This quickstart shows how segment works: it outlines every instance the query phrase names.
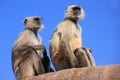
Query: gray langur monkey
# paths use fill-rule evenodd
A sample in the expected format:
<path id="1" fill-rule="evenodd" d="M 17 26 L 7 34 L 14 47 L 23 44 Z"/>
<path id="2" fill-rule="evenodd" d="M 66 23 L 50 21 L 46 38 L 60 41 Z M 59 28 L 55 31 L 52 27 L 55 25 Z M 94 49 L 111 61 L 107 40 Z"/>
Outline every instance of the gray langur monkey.
<path id="1" fill-rule="evenodd" d="M 17 79 L 23 78 L 24 77 L 33 76 L 45 73 L 50 72 L 50 61 L 48 56 L 47 55 L 45 47 L 41 44 L 41 39 L 37 32 L 38 32 L 38 30 L 42 28 L 42 26 L 41 19 L 37 16 L 33 16 L 25 18 L 24 22 L 25 28 L 24 30 L 19 36 L 15 42 L 13 47 L 12 50 L 12 64 L 13 72 L 14 72 Z M 40 57 L 40 54 L 43 54 L 43 57 Z"/>
<path id="2" fill-rule="evenodd" d="M 95 63 L 92 55 L 90 50 L 87 48 L 82 47 L 82 40 L 81 36 L 82 32 L 81 26 L 77 23 L 78 20 L 83 18 L 84 17 L 84 13 L 83 8 L 77 5 L 71 5 L 70 7 L 69 5 L 65 11 L 67 13 L 65 13 L 66 15 L 65 19 L 61 22 L 60 22 L 56 28 L 55 32 L 54 32 L 50 41 L 50 54 L 53 64 L 54 65 L 56 70 L 58 71 L 59 70 L 70 68 L 80 67 L 84 67 L 95 66 Z"/>

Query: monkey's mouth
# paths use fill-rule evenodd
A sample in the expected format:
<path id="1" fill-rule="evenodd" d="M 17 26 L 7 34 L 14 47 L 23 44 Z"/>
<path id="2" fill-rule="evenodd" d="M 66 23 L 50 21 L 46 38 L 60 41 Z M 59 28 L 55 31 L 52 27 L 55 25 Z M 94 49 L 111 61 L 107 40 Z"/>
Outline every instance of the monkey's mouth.
<path id="1" fill-rule="evenodd" d="M 79 7 L 75 7 L 73 8 L 74 14 L 75 15 L 80 15 L 81 8 Z"/>
<path id="2" fill-rule="evenodd" d="M 40 25 L 42 23 L 39 21 L 35 23 L 38 25 Z"/>
<path id="3" fill-rule="evenodd" d="M 33 28 L 35 32 L 36 31 L 41 28 L 39 27 L 35 27 Z"/>
<path id="4" fill-rule="evenodd" d="M 79 14 L 80 16 L 80 11 L 76 10 L 75 12 L 74 10 L 74 15 L 78 16 Z"/>

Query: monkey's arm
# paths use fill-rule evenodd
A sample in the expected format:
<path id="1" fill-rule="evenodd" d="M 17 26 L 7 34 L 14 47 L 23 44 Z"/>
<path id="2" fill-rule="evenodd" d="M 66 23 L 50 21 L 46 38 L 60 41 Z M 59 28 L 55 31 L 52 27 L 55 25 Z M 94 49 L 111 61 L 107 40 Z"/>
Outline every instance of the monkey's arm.
<path id="1" fill-rule="evenodd" d="M 24 51 L 30 49 L 35 50 L 33 51 L 37 51 L 38 50 L 42 52 L 44 56 L 47 56 L 46 47 L 45 49 L 44 45 L 34 45 L 26 44 L 22 46 L 21 46 L 16 50 L 20 51 Z"/>
<path id="2" fill-rule="evenodd" d="M 44 45 L 35 45 L 25 44 L 23 48 L 27 48 L 26 47 L 35 49 L 36 50 L 40 50 L 44 51 L 45 49 Z"/>
<path id="3" fill-rule="evenodd" d="M 57 27 L 57 29 L 54 33 L 50 43 L 50 50 L 52 55 L 53 63 L 58 63 L 54 61 L 58 61 L 58 62 L 62 60 L 66 60 L 64 59 L 68 60 L 68 61 L 72 67 L 76 67 L 77 65 L 77 61 L 75 57 L 71 48 L 71 45 L 70 40 L 72 36 L 72 27 L 70 26 L 65 22 L 64 24 L 64 22 L 60 23 Z M 73 25 L 72 23 L 71 25 Z"/>
<path id="4" fill-rule="evenodd" d="M 56 29 L 53 34 L 50 41 L 50 55 L 52 59 L 55 59 L 55 58 L 57 55 L 59 48 L 60 39 L 60 35 L 58 35 L 58 30 Z M 54 61 L 55 60 L 53 60 L 53 61 Z"/>
<path id="5" fill-rule="evenodd" d="M 61 41 L 62 35 L 63 34 L 65 33 L 61 31 L 65 30 L 62 28 L 65 27 L 61 25 L 62 23 L 58 25 L 51 38 L 50 43 L 50 51 L 52 59 L 55 59 L 53 61 L 59 60 L 65 56 L 64 53 L 63 49 L 62 51 L 63 47 L 60 46 L 62 46 L 61 42 L 63 41 Z M 61 26 L 63 27 L 60 27 Z"/>

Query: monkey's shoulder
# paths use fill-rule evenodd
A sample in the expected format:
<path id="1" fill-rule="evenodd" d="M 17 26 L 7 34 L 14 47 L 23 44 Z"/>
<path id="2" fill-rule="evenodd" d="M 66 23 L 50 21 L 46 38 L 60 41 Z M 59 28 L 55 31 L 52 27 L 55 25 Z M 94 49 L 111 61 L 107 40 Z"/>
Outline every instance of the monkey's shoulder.
<path id="1" fill-rule="evenodd" d="M 14 44 L 14 46 L 17 46 L 18 47 L 22 45 L 31 43 L 36 42 L 38 43 L 39 42 L 39 38 L 36 38 L 32 31 L 26 30 L 24 30 L 24 31 L 20 33 L 17 39 Z"/>
<path id="2" fill-rule="evenodd" d="M 24 38 L 25 40 L 25 38 L 29 39 L 34 38 L 40 38 L 34 34 L 35 33 L 29 30 L 25 30 L 20 34 L 19 38 Z"/>
<path id="3" fill-rule="evenodd" d="M 67 30 L 67 31 L 71 31 L 76 25 L 72 22 L 69 20 L 65 20 L 61 22 L 57 25 L 55 32 L 63 32 Z"/>
<path id="4" fill-rule="evenodd" d="M 66 26 L 75 26 L 77 24 L 75 23 L 70 20 L 64 20 L 60 23 L 59 24 L 59 25 Z"/>
<path id="5" fill-rule="evenodd" d="M 31 35 L 33 32 L 29 30 L 24 30 L 22 33 L 22 35 Z"/>

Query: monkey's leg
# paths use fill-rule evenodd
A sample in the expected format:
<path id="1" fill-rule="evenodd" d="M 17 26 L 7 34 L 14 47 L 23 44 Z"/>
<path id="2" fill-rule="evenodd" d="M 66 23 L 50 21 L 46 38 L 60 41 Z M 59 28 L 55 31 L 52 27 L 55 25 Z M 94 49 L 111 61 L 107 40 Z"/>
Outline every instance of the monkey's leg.
<path id="1" fill-rule="evenodd" d="M 42 59 L 41 58 L 42 63 L 40 64 L 43 64 L 45 71 L 45 73 L 50 72 L 50 61 L 48 55 L 47 57 L 47 53 L 45 47 L 42 45 L 24 45 L 27 47 L 35 50 L 39 50 L 42 51 L 43 55 L 44 55 Z"/>
<path id="2" fill-rule="evenodd" d="M 69 59 L 70 59 L 73 66 L 75 67 L 79 67 L 79 64 L 77 59 L 75 55 L 74 56 L 74 51 L 72 51 L 72 44 L 70 42 L 68 45 L 69 48 L 67 48 L 68 50 L 69 52 L 70 50 L 69 55 Z"/>
<path id="3" fill-rule="evenodd" d="M 43 53 L 44 52 L 43 54 L 45 58 L 45 56 L 47 56 L 46 50 L 44 46 L 42 45 L 27 45 L 29 49 L 33 50 L 32 51 L 31 54 L 32 52 L 32 57 L 33 65 L 35 72 L 37 75 L 40 74 L 45 73 L 44 64 L 43 65 L 42 60 L 36 51 L 38 49 L 39 50 L 44 49 Z"/>
<path id="4" fill-rule="evenodd" d="M 54 71 L 50 66 L 50 60 L 48 56 L 47 55 L 43 55 L 45 56 L 41 59 L 42 61 L 42 63 L 44 67 L 45 73 L 51 72 L 55 72 Z M 46 54 L 48 53 L 43 53 Z"/>
<path id="5" fill-rule="evenodd" d="M 72 67 L 77 67 L 78 66 L 78 62 L 71 48 L 71 44 L 70 43 L 65 41 L 61 41 L 60 47 L 61 45 L 60 49 L 61 48 L 63 52 L 64 50 L 64 54 L 66 54 L 68 58 L 67 57 L 68 61 L 70 61 L 71 68 Z"/>
<path id="6" fill-rule="evenodd" d="M 94 59 L 92 55 L 91 49 L 90 51 L 88 48 L 86 48 L 82 47 L 82 48 L 85 52 L 88 58 L 91 65 L 92 66 L 96 66 Z"/>
<path id="7" fill-rule="evenodd" d="M 77 59 L 79 66 L 80 67 L 87 67 L 91 66 L 90 62 L 89 61 L 88 56 L 87 56 L 85 51 L 82 49 L 79 48 L 75 50 L 74 53 Z"/>
<path id="8" fill-rule="evenodd" d="M 17 78 L 28 77 L 28 76 L 32 76 L 44 73 L 44 70 L 43 65 L 39 56 L 36 51 L 30 48 L 28 48 L 26 52 L 24 54 L 21 61 L 18 66 L 19 66 L 17 73 L 16 71 Z"/>
<path id="9" fill-rule="evenodd" d="M 41 59 L 45 70 L 45 73 L 50 72 L 50 60 L 48 56 L 45 56 Z"/>
<path id="10" fill-rule="evenodd" d="M 44 66 L 42 62 L 42 61 L 37 53 L 35 54 L 34 52 L 32 56 L 34 57 L 32 57 L 33 63 L 33 67 L 35 71 L 36 74 L 34 75 L 37 75 L 45 73 Z"/>
<path id="11" fill-rule="evenodd" d="M 70 48 L 70 44 L 68 42 L 62 41 L 61 40 L 59 47 L 58 53 L 54 53 L 56 54 L 52 57 L 52 60 L 56 70 L 58 71 L 59 70 L 70 68 L 74 68 L 78 66 L 78 63 L 76 58 L 74 54 L 71 50 L 73 49 Z"/>
<path id="12" fill-rule="evenodd" d="M 27 58 L 24 56 L 20 63 L 19 62 L 18 68 L 16 72 L 16 74 L 17 80 L 19 80 L 19 78 L 25 78 L 23 77 L 33 76 L 34 75 L 34 71 L 32 62 L 31 58 Z M 25 58 L 26 58 L 26 59 L 25 60 Z"/>

